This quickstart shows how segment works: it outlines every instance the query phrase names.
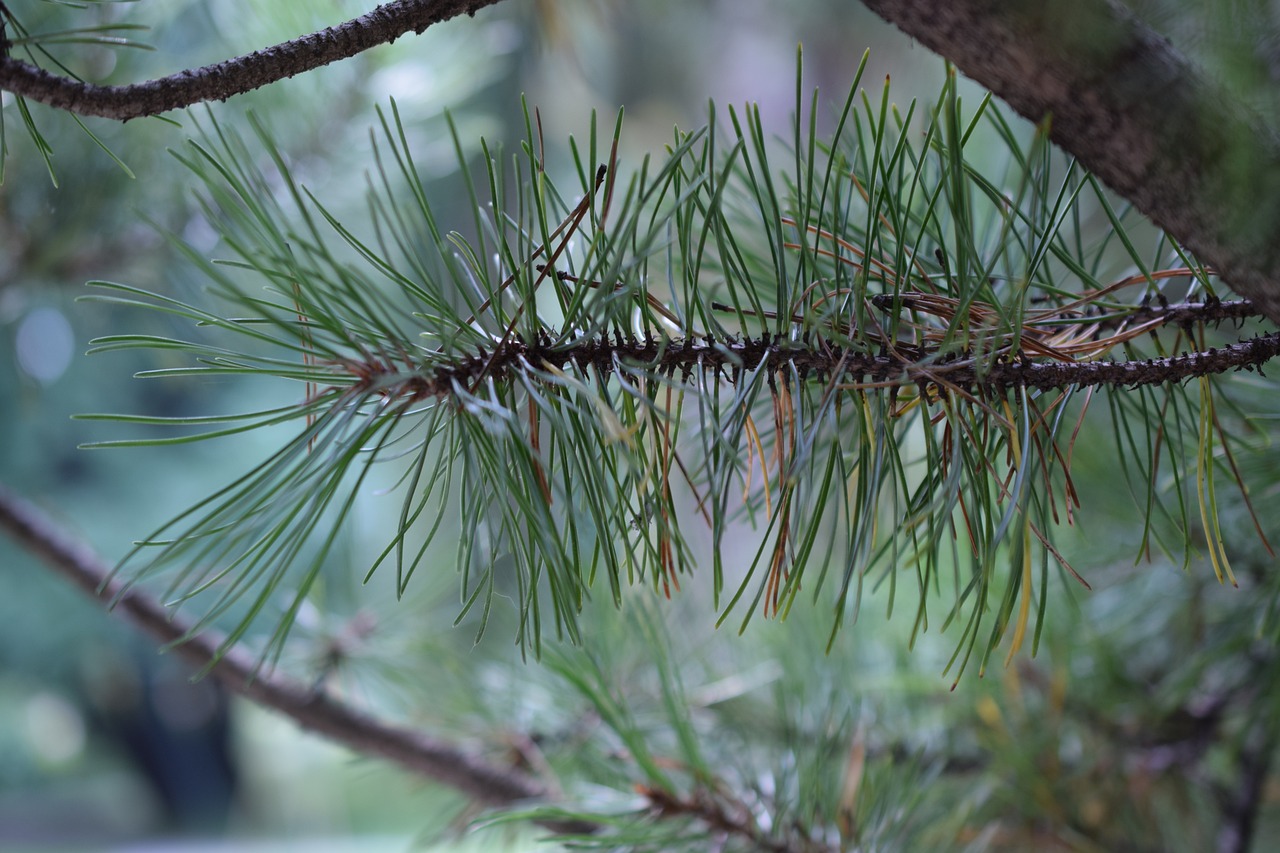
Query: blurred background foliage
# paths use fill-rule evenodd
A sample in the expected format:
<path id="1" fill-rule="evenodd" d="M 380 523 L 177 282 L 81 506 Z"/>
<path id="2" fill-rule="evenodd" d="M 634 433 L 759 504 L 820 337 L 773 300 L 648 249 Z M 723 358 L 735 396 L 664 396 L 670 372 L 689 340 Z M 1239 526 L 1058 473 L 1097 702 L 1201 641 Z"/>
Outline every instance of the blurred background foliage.
<path id="1" fill-rule="evenodd" d="M 598 815 L 643 813 L 643 750 L 666 772 L 696 779 L 695 754 L 753 814 L 775 826 L 826 827 L 811 838 L 867 849 L 1227 849 L 1244 812 L 1258 811 L 1257 850 L 1280 835 L 1273 758 L 1280 726 L 1273 561 L 1238 508 L 1225 518 L 1241 590 L 1218 586 L 1202 551 L 1188 571 L 1157 549 L 1136 561 L 1142 518 L 1115 473 L 1110 421 L 1097 408 L 1075 458 L 1080 533 L 1065 551 L 1094 589 L 1057 584 L 1038 656 L 953 684 L 940 676 L 955 640 L 927 633 L 909 652 L 910 612 L 883 619 L 885 601 L 875 597 L 828 654 L 829 612 L 799 604 L 786 622 L 755 622 L 743 636 L 713 629 L 701 594 L 657 604 L 635 595 L 622 615 L 600 606 L 586 614 L 584 650 L 555 648 L 542 663 L 525 663 L 500 629 L 476 647 L 469 627 L 452 628 L 458 607 L 452 570 L 425 577 L 398 603 L 387 584 L 360 585 L 370 547 L 385 540 L 384 521 L 367 510 L 344 542 L 350 570 L 332 572 L 299 622 L 284 666 L 382 713 L 473 744 L 494 758 L 556 770 L 571 801 Z M 932 97 L 943 63 L 846 0 L 712 0 L 702 3 L 542 0 L 501 6 L 211 109 L 228 124 L 253 111 L 267 120 L 306 185 L 342 218 L 360 221 L 374 107 L 394 96 L 409 125 L 418 164 L 428 170 L 440 219 L 470 222 L 442 112 L 451 109 L 463 141 L 522 139 L 521 94 L 539 109 L 549 146 L 625 105 L 624 160 L 633 163 L 704 120 L 707 103 L 755 101 L 782 136 L 794 103 L 794 44 L 805 42 L 806 84 L 842 98 L 865 47 L 872 47 L 869 86 L 891 75 L 896 101 Z M 308 739 L 187 674 L 3 540 L 0 547 L 0 848 L 79 848 L 161 837 L 326 839 L 333 849 L 401 849 L 477 817 L 456 795 Z M 76 305 L 85 278 L 111 279 L 189 298 L 202 283 L 158 232 L 167 231 L 214 255 L 217 239 L 199 217 L 185 172 L 164 152 L 190 135 L 191 117 L 88 125 L 136 173 L 133 180 L 67 117 L 34 105 L 31 113 L 52 147 L 56 189 L 6 94 L 3 103 L 10 152 L 0 202 L 0 478 L 55 513 L 108 557 L 260 456 L 274 436 L 142 451 L 82 454 L 76 444 L 106 437 L 103 425 L 69 420 L 75 412 L 207 413 L 250 408 L 243 397 L 270 390 L 210 380 L 133 382 L 130 372 L 159 365 L 130 353 L 83 359 L 89 338 L 120 331 L 173 333 L 161 315 Z M 99 18 L 143 22 L 152 51 L 60 46 L 55 55 L 90 81 L 137 81 L 249 51 L 366 11 L 369 2 L 278 3 L 267 0 L 171 0 L 70 8 L 56 3 L 10 0 L 9 7 L 34 33 Z M 1274 124 L 1279 31 L 1271 3 L 1141 2 L 1134 9 L 1250 100 Z M 649 845 L 720 843 L 699 824 L 640 815 Z M 1275 503 L 1280 466 L 1273 452 L 1250 459 L 1247 473 L 1256 505 Z M 499 825 L 482 833 L 475 849 L 528 843 L 528 832 Z M 1271 385 L 1260 378 L 1245 393 L 1263 399 Z M 627 712 L 612 718 L 593 689 Z M 1275 433 L 1270 421 L 1257 421 L 1259 443 Z"/>

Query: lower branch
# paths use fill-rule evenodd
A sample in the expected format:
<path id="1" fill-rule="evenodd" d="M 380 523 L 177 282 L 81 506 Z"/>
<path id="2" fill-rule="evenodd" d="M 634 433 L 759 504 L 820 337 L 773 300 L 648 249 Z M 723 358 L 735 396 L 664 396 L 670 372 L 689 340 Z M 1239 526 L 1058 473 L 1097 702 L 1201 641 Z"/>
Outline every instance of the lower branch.
<path id="1" fill-rule="evenodd" d="M 547 799 L 551 791 L 546 784 L 527 774 L 489 762 L 452 744 L 411 729 L 383 722 L 307 685 L 272 672 L 262 672 L 253 656 L 236 647 L 219 654 L 220 638 L 205 633 L 184 641 L 191 627 L 171 614 L 162 604 L 132 588 L 121 593 L 121 585 L 111 579 L 111 567 L 86 545 L 73 539 L 41 511 L 0 484 L 0 528 L 55 571 L 89 595 L 104 602 L 116 601 L 114 609 L 163 645 L 173 644 L 174 653 L 196 668 L 206 669 L 231 690 L 255 703 L 284 713 L 304 729 L 316 732 L 363 755 L 376 756 L 451 787 L 487 806 L 506 806 L 522 801 Z M 597 829 L 590 823 L 553 821 L 547 827 L 559 832 L 588 833 Z"/>

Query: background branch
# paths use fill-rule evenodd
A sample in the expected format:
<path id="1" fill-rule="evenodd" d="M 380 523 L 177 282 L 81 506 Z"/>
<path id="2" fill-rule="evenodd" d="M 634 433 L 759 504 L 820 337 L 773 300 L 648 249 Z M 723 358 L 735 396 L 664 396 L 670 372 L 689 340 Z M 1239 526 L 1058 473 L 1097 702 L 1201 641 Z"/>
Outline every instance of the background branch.
<path id="1" fill-rule="evenodd" d="M 1041 0 L 864 0 L 865 5 L 948 60 L 1033 122 L 1048 121 L 1052 140 L 1218 271 L 1235 291 L 1250 298 L 1272 322 L 1280 321 L 1280 172 L 1280 141 L 1226 89 L 1207 78 L 1192 62 L 1115 0 L 1079 0 L 1069 3 L 1046 3 Z"/>
<path id="2" fill-rule="evenodd" d="M 129 85 L 101 86 L 54 75 L 32 64 L 6 56 L 0 57 L 0 88 L 25 98 L 77 114 L 123 120 L 155 115 L 209 101 L 226 99 L 358 54 L 382 44 L 389 43 L 411 31 L 418 35 L 430 26 L 463 14 L 469 15 L 500 0 L 395 0 L 345 23 L 213 65 L 190 69 L 159 79 Z"/>
<path id="3" fill-rule="evenodd" d="M 256 703 L 283 713 L 305 729 L 325 736 L 363 755 L 376 755 L 407 769 L 454 788 L 486 806 L 506 806 L 520 801 L 545 799 L 552 793 L 545 783 L 519 771 L 493 764 L 455 745 L 408 728 L 391 725 L 359 711 L 323 692 L 273 672 L 260 671 L 255 657 L 236 646 L 219 655 L 220 638 L 207 632 L 184 640 L 191 628 L 184 620 L 172 616 L 160 603 L 132 588 L 122 593 L 120 583 L 109 580 L 112 570 L 92 549 L 72 538 L 41 511 L 0 484 L 0 529 L 84 592 L 104 602 L 116 601 L 115 610 L 196 668 L 207 670 L 230 690 Z M 581 821 L 549 821 L 547 826 L 557 831 L 587 833 L 596 827 Z"/>

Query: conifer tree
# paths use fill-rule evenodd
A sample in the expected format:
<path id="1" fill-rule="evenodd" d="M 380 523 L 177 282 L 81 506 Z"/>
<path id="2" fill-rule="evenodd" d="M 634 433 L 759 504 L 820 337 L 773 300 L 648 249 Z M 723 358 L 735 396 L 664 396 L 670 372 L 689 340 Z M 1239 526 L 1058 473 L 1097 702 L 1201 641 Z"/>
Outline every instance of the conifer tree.
<path id="1" fill-rule="evenodd" d="M 1112 0 L 1062 4 L 867 0 L 866 5 L 950 61 L 932 96 L 905 98 L 865 76 L 866 54 L 827 122 L 798 55 L 792 123 L 770 128 L 757 108 L 721 105 L 639 163 L 623 157 L 624 113 L 596 119 L 556 146 L 536 109 L 525 107 L 523 140 L 505 148 L 440 119 L 457 159 L 466 217 L 442 213 L 402 103 L 377 106 L 361 218 L 312 189 L 279 134 L 283 118 L 227 115 L 215 103 L 479 11 L 494 0 L 398 0 L 346 23 L 252 54 L 145 83 L 102 88 L 75 80 L 49 51 L 61 43 L 119 42 L 133 27 L 115 21 L 41 35 L 5 4 L 0 86 L 12 95 L 29 145 L 57 168 L 31 103 L 45 104 L 93 134 L 83 115 L 127 121 L 185 108 L 186 142 L 169 142 L 218 244 L 216 256 L 177 235 L 171 241 L 205 286 L 191 295 L 95 277 L 84 302 L 164 315 L 165 331 L 117 330 L 94 339 L 90 353 L 143 350 L 156 360 L 144 378 L 219 380 L 272 389 L 262 406 L 196 414 L 84 414 L 138 432 L 90 446 L 148 448 L 261 435 L 262 456 L 156 530 L 130 532 L 137 545 L 109 566 L 15 493 L 0 489 L 0 520 L 19 543 L 212 676 L 309 728 L 448 785 L 487 808 L 483 823 L 530 823 L 587 847 L 798 850 L 1049 845 L 1244 850 L 1254 837 L 1276 744 L 1271 495 L 1269 362 L 1280 349 L 1275 233 L 1280 155 L 1265 117 Z M 452 678 L 441 657 L 471 660 L 447 702 L 457 715 L 394 714 L 386 690 L 358 702 L 337 684 L 358 619 L 312 666 L 293 670 L 310 616 L 352 570 L 365 585 L 454 628 L 423 638 L 397 677 Z M 941 692 L 915 686 L 910 648 L 928 661 Z M 1130 569 L 1096 543 L 1127 528 Z M 960 73 L 992 92 L 967 98 Z"/>

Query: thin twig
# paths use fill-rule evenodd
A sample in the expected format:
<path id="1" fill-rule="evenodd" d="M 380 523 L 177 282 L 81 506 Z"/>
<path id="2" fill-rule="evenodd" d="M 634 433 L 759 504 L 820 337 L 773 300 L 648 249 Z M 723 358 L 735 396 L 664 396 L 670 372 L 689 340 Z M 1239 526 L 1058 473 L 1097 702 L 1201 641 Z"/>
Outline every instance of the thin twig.
<path id="1" fill-rule="evenodd" d="M 155 115 L 209 101 L 220 101 L 353 56 L 409 33 L 420 34 L 430 26 L 464 14 L 469 15 L 500 0 L 394 0 L 349 21 L 274 46 L 208 66 L 185 70 L 163 78 L 129 85 L 101 86 L 59 76 L 29 63 L 7 56 L 0 58 L 0 88 L 24 98 L 82 115 L 124 120 Z"/>
<path id="2" fill-rule="evenodd" d="M 111 568 L 91 548 L 74 538 L 40 510 L 0 484 L 0 529 L 85 593 L 103 602 L 115 601 L 115 610 L 196 668 L 206 669 L 229 689 L 255 703 L 284 713 L 305 730 L 316 732 L 363 755 L 376 756 L 458 790 L 486 806 L 507 806 L 521 801 L 546 800 L 552 791 L 547 784 L 525 773 L 490 762 L 450 742 L 380 720 L 309 686 L 288 678 L 275 671 L 261 671 L 254 656 L 237 647 L 218 655 L 222 638 L 206 633 L 184 641 L 191 626 L 135 587 L 121 593 L 121 584 L 111 579 Z M 558 832 L 589 833 L 597 828 L 583 821 L 548 821 L 543 824 Z"/>

